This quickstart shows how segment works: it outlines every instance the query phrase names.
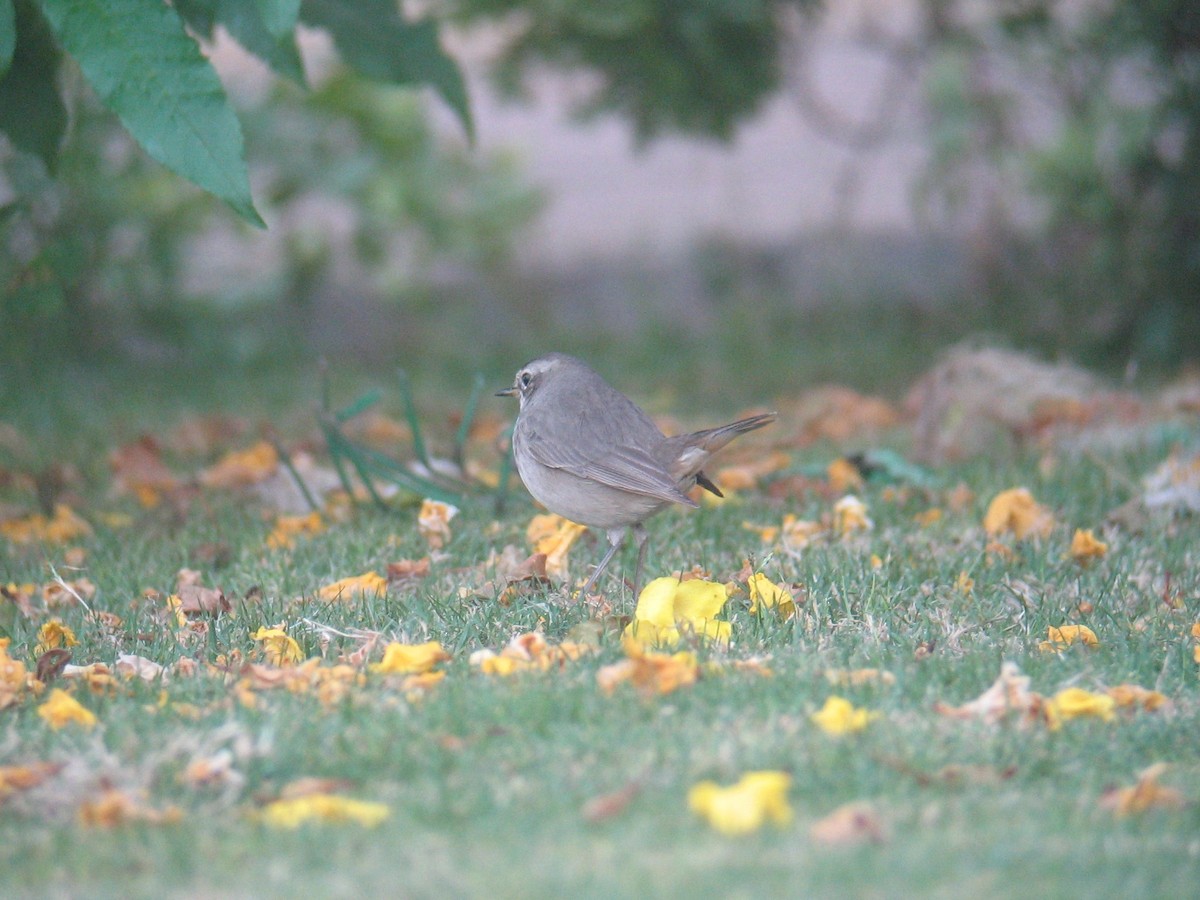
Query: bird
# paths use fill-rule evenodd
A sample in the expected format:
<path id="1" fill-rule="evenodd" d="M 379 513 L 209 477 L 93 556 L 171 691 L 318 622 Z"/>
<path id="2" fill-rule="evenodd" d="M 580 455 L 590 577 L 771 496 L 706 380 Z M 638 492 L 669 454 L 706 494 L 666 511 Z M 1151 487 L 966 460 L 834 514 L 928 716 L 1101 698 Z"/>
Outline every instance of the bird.
<path id="1" fill-rule="evenodd" d="M 712 455 L 740 435 L 775 422 L 778 413 L 769 412 L 744 418 L 720 427 L 667 437 L 641 408 L 615 388 L 584 361 L 556 351 L 531 360 L 517 371 L 512 386 L 496 392 L 496 396 L 518 398 L 519 409 L 512 435 L 512 449 L 517 470 L 529 493 L 548 510 L 576 523 L 605 531 L 610 547 L 581 590 L 585 597 L 631 532 L 638 548 L 633 597 L 638 598 L 648 535 L 643 522 L 672 504 L 697 508 L 698 504 L 686 494 L 697 484 L 717 496 L 724 496 L 702 470 Z"/>

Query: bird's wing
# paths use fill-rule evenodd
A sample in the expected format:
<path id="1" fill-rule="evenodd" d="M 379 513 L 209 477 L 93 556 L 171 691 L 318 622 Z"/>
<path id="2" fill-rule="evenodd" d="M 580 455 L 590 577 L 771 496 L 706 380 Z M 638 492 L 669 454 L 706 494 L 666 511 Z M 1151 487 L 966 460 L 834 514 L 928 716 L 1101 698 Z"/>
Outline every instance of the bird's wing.
<path id="1" fill-rule="evenodd" d="M 528 419 L 521 423 L 523 444 L 536 461 L 547 467 L 560 469 L 616 489 L 689 506 L 698 505 L 679 490 L 675 481 L 649 451 L 641 449 L 630 441 L 614 441 L 600 422 L 584 420 L 576 422 L 577 431 L 572 440 L 551 440 L 536 418 Z"/>

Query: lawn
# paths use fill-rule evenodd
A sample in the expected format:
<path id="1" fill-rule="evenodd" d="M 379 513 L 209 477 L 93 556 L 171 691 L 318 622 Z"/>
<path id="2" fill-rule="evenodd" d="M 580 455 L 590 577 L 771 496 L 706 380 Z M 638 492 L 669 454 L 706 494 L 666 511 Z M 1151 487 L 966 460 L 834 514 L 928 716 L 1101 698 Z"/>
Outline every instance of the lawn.
<path id="1" fill-rule="evenodd" d="M 1194 893 L 1200 867 L 1200 752 L 1195 622 L 1200 618 L 1200 518 L 1169 510 L 1111 517 L 1170 454 L 1182 432 L 1149 424 L 1117 441 L 1044 440 L 965 461 L 911 469 L 896 463 L 912 446 L 907 425 L 830 440 L 798 440 L 788 421 L 744 440 L 725 462 L 743 467 L 727 502 L 665 512 L 650 523 L 649 577 L 689 572 L 723 587 L 727 640 L 697 638 L 705 623 L 681 622 L 678 646 L 641 646 L 622 637 L 638 609 L 627 585 L 634 554 L 620 555 L 589 600 L 569 595 L 605 550 L 602 536 L 583 534 L 568 549 L 564 576 L 529 565 L 534 507 L 518 487 L 498 517 L 488 491 L 466 497 L 442 531 L 421 523 L 421 497 L 401 494 L 385 508 L 336 500 L 309 533 L 282 533 L 276 497 L 251 482 L 288 475 L 269 461 L 231 480 L 212 474 L 268 433 L 329 463 L 296 397 L 287 411 L 249 424 L 141 409 L 90 416 L 73 437 L 58 422 L 36 428 L 37 405 L 12 414 L 0 474 L 2 496 L 0 666 L 0 892 L 7 896 L 817 896 L 1182 896 Z M 724 787 L 760 770 L 791 778 L 757 828 L 753 802 L 726 801 L 747 830 L 733 835 L 689 806 L 689 791 L 706 780 Z M 497 471 L 496 431 L 513 409 L 488 399 L 471 452 L 484 476 Z M 149 463 L 108 462 L 144 430 L 164 479 L 151 484 Z M 1024 486 L 1038 507 L 984 523 L 998 493 Z M 893 451 L 864 481 L 836 459 L 864 448 Z M 410 665 L 383 663 L 387 646 L 434 643 L 444 652 Z M 36 519 L 39 492 L 88 524 L 55 529 Z M 795 603 L 751 603 L 747 582 L 760 573 Z M 322 588 L 390 566 L 391 580 L 357 593 Z M 1002 702 L 966 707 L 995 683 L 1007 661 L 1018 669 Z M 831 697 L 849 701 L 858 718 L 813 719 Z M 1071 549 L 1081 528 L 1106 546 Z M 543 549 L 561 549 L 568 532 L 551 529 Z M 863 501 L 850 515 L 834 511 L 847 493 Z M 678 409 L 689 425 L 714 423 Z"/>

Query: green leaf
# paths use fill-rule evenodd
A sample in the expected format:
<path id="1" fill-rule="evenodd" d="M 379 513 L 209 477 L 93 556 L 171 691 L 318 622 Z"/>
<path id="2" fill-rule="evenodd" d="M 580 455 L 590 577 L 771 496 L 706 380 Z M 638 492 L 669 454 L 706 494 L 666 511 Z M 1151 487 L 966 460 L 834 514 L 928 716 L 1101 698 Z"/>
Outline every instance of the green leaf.
<path id="1" fill-rule="evenodd" d="M 442 49 L 438 40 L 438 25 L 430 20 L 410 23 L 401 16 L 396 0 L 302 0 L 301 20 L 307 24 L 328 30 L 345 61 L 361 74 L 376 80 L 407 86 L 427 84 L 435 88 L 458 115 L 469 137 L 473 139 L 473 127 L 464 79 L 458 66 Z"/>
<path id="2" fill-rule="evenodd" d="M 16 30 L 15 11 L 11 0 L 0 0 L 0 78 L 7 72 L 12 61 L 16 43 Z"/>
<path id="3" fill-rule="evenodd" d="M 175 0 L 173 7 L 192 30 L 207 40 L 213 39 L 216 26 L 221 25 L 245 49 L 260 59 L 276 72 L 305 86 L 304 70 L 295 40 L 294 29 L 300 0 Z M 288 6 L 293 8 L 289 19 Z"/>
<path id="4" fill-rule="evenodd" d="M 53 170 L 67 122 L 67 113 L 58 91 L 55 79 L 60 58 L 60 53 L 45 19 L 30 0 L 17 0 L 15 6 L 7 0 L 2 1 L 13 13 L 14 31 L 20 41 L 14 41 L 10 64 L 0 82 L 0 128 L 18 149 L 39 156 L 49 169 Z"/>
<path id="5" fill-rule="evenodd" d="M 270 34 L 278 38 L 291 35 L 297 23 L 300 7 L 300 0 L 252 0 L 258 11 L 261 19 Z"/>
<path id="6" fill-rule="evenodd" d="M 286 11 L 267 10 L 273 20 L 267 21 L 262 7 L 281 5 L 260 0 L 220 0 L 217 11 L 217 20 L 242 47 L 262 60 L 275 71 L 301 85 L 305 84 L 304 70 L 296 44 L 294 34 L 295 14 L 291 18 L 292 26 L 277 33 L 274 29 L 286 20 Z"/>
<path id="7" fill-rule="evenodd" d="M 229 204 L 241 216 L 254 224 L 264 225 L 254 207 L 246 169 L 241 127 L 217 76 L 173 9 L 162 3 L 139 0 L 39 0 L 43 10 L 64 49 L 71 54 L 103 103 L 118 115 L 125 127 L 152 158 Z"/>

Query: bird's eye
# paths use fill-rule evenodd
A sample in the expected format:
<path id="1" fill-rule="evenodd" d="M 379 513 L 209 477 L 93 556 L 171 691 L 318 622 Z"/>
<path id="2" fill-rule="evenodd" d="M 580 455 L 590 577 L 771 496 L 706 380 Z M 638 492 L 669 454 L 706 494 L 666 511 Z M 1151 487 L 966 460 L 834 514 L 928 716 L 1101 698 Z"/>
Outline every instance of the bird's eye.
<path id="1" fill-rule="evenodd" d="M 530 372 L 524 372 L 519 376 L 520 384 L 522 388 L 527 388 L 530 386 L 532 379 Z"/>

